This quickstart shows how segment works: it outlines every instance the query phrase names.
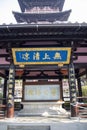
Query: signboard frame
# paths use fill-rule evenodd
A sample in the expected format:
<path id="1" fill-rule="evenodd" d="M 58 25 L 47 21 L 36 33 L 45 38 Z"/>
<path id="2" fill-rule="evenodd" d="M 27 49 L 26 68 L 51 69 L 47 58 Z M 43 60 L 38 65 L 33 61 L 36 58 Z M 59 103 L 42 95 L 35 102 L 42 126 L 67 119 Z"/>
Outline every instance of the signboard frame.
<path id="1" fill-rule="evenodd" d="M 37 65 L 41 64 L 45 65 L 46 64 L 58 64 L 56 65 L 61 64 L 69 64 L 70 60 L 71 52 L 71 48 L 67 47 L 67 48 L 62 47 L 64 48 L 54 48 L 48 47 L 50 48 L 12 48 L 12 51 L 14 63 L 16 65 L 36 65 L 37 63 Z M 46 56 L 45 58 L 49 58 L 49 55 L 47 55 L 48 52 L 52 55 L 52 53 L 58 53 L 56 54 L 55 55 L 56 60 L 52 60 L 52 57 L 50 58 L 51 60 L 48 59 L 44 60 L 40 60 L 40 61 L 37 59 L 38 60 L 37 61 L 32 59 L 30 62 L 28 58 L 30 52 L 31 53 L 36 53 L 37 52 L 38 53 L 37 58 L 38 58 L 38 56 L 40 52 L 42 55 L 43 51 L 45 55 L 46 53 L 45 57 Z M 65 62 L 63 58 L 63 60 L 61 59 L 60 61 L 61 55 L 62 54 L 64 58 L 65 51 L 67 53 L 66 56 L 65 60 L 66 58 Z M 16 60 L 20 60 L 16 58 L 18 58 L 18 56 L 21 57 L 22 60 L 18 61 Z M 25 52 L 25 55 L 24 53 L 23 56 L 20 56 L 17 54 L 20 53 L 20 55 L 22 55 L 22 52 L 23 53 Z M 25 61 L 24 59 L 25 57 Z"/>
<path id="2" fill-rule="evenodd" d="M 23 92 L 23 102 L 39 102 L 37 101 L 42 102 L 46 101 L 44 102 L 51 101 L 56 101 L 61 100 L 61 95 L 60 82 L 58 81 L 54 82 L 33 82 L 35 83 L 31 82 L 26 82 L 24 83 Z M 36 84 L 36 88 L 39 84 L 39 89 L 42 84 L 44 88 L 44 85 L 52 86 L 55 85 L 53 86 L 57 85 L 56 86 L 58 85 L 59 89 L 58 87 L 59 91 L 59 94 L 60 92 L 59 98 L 55 99 L 49 98 L 51 99 L 45 99 L 47 98 L 43 99 L 39 99 L 41 98 L 34 100 L 36 99 L 31 100 L 33 99 L 28 100 L 30 99 L 25 99 L 25 96 L 26 92 L 25 94 L 26 86 L 28 89 L 28 86 L 31 90 L 31 88 L 34 84 L 34 88 Z M 46 88 L 45 90 L 46 86 L 44 89 L 46 92 Z M 28 90 L 27 91 L 28 93 Z M 34 91 L 35 91 L 35 90 L 34 89 Z"/>

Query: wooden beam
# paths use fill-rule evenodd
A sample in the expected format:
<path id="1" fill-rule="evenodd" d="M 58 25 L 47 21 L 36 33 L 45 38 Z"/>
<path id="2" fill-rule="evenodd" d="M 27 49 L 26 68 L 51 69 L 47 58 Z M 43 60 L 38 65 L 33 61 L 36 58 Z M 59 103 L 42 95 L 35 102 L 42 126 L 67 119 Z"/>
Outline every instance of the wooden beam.
<path id="1" fill-rule="evenodd" d="M 4 58 L 11 56 L 8 54 L 0 54 L 0 58 L 6 57 Z"/>
<path id="2" fill-rule="evenodd" d="M 84 71 L 76 75 L 76 77 L 77 79 L 86 74 L 86 71 Z"/>
<path id="3" fill-rule="evenodd" d="M 59 76 L 46 76 L 48 77 L 44 76 L 37 76 L 39 77 L 35 76 L 16 76 L 16 79 L 20 79 L 18 78 L 23 79 L 31 79 L 29 80 L 38 79 L 36 80 L 41 79 L 59 79 L 60 78 L 60 74 Z M 63 78 L 61 79 L 66 78 L 67 80 L 68 76 L 64 76 L 62 75 L 61 78 Z"/>
<path id="4" fill-rule="evenodd" d="M 6 78 L 6 75 L 0 72 L 0 77 Z"/>
<path id="5" fill-rule="evenodd" d="M 74 52 L 73 55 L 76 56 L 87 56 L 87 52 Z"/>

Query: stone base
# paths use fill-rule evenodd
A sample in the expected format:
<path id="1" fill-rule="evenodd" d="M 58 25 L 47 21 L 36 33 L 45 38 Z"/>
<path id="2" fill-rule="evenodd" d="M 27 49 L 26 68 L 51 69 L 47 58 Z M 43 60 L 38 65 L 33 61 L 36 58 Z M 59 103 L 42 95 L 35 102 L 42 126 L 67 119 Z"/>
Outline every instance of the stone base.
<path id="1" fill-rule="evenodd" d="M 41 126 L 43 125 L 39 126 L 41 125 L 37 126 L 39 125 L 33 126 L 27 126 L 23 125 L 25 126 L 17 125 L 19 126 L 15 125 L 9 125 L 8 128 L 8 130 L 50 130 L 50 126 Z"/>
<path id="2" fill-rule="evenodd" d="M 62 115 L 66 114 L 66 113 L 65 109 L 62 108 L 62 104 L 65 102 L 59 101 L 57 102 L 25 102 L 21 103 L 23 104 L 23 109 L 17 114 L 20 116 L 42 116 L 57 115 Z"/>

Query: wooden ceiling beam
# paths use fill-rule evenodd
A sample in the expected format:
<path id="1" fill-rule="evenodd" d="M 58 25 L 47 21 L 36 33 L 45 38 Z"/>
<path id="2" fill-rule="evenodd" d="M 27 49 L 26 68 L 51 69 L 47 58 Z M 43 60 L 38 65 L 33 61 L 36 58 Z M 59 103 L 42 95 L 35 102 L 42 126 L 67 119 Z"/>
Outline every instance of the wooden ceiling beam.
<path id="1" fill-rule="evenodd" d="M 87 52 L 74 52 L 73 55 L 76 56 L 87 56 Z"/>
<path id="2" fill-rule="evenodd" d="M 14 78 L 21 79 L 27 79 L 31 80 L 35 79 L 39 80 L 40 79 L 59 79 L 60 78 L 60 74 L 59 76 L 17 76 Z M 68 78 L 68 76 L 61 76 L 62 80 L 64 78 Z"/>

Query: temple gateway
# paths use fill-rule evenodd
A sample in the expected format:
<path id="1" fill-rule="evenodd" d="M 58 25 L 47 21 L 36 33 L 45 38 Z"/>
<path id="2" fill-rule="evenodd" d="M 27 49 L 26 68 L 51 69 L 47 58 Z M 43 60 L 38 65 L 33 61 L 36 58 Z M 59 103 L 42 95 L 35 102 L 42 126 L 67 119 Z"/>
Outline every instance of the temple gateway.
<path id="1" fill-rule="evenodd" d="M 11 118 L 15 116 L 15 112 L 17 108 L 17 102 L 20 106 L 20 110 L 17 112 L 17 116 L 46 116 L 44 115 L 51 116 L 60 116 L 64 117 L 64 116 L 68 117 L 69 114 L 64 106 L 66 101 L 67 97 L 70 104 L 70 117 L 74 117 L 78 116 L 77 103 L 79 101 L 82 101 L 82 90 L 80 78 L 81 76 L 86 75 L 87 77 L 87 71 L 86 67 L 87 63 L 87 24 L 85 23 L 79 24 L 81 23 L 73 23 L 67 22 L 71 12 L 71 10 L 63 11 L 63 7 L 65 0 L 23 0 L 18 0 L 21 11 L 17 12 L 13 11 L 13 14 L 18 24 L 0 25 L 0 77 L 4 77 L 3 98 L 1 107 L 5 109 L 6 113 L 6 117 Z M 63 80 L 65 79 L 67 80 L 69 93 L 64 98 L 64 89 Z M 80 99 L 78 100 L 78 96 Z"/>

